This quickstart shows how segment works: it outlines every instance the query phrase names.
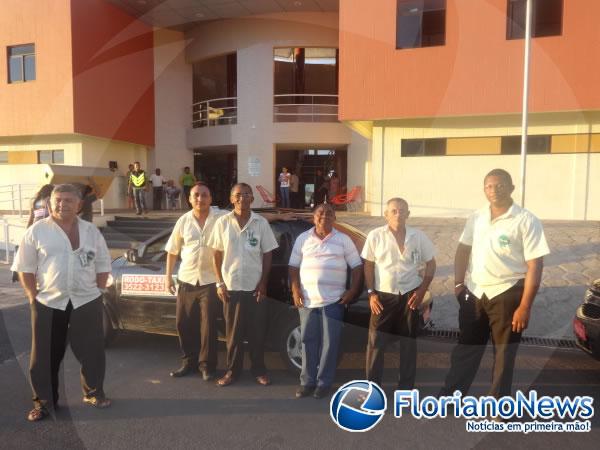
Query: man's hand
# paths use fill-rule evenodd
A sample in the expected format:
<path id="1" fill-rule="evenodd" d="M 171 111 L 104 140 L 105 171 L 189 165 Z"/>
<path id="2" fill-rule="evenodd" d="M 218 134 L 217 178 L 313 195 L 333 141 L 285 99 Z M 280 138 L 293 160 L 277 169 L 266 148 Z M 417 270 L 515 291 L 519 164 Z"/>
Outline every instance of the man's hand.
<path id="1" fill-rule="evenodd" d="M 379 298 L 379 296 L 376 292 L 372 292 L 369 296 L 369 304 L 372 314 L 377 315 L 381 314 L 383 310 L 383 306 Z"/>
<path id="2" fill-rule="evenodd" d="M 515 311 L 513 315 L 512 322 L 512 331 L 516 333 L 520 333 L 527 328 L 530 315 L 530 309 L 523 306 L 519 306 Z"/>
<path id="3" fill-rule="evenodd" d="M 302 293 L 300 290 L 293 290 L 292 295 L 294 303 L 295 308 L 300 308 L 304 307 L 304 301 Z"/>
<path id="4" fill-rule="evenodd" d="M 463 284 L 461 284 L 456 287 L 455 288 L 455 296 L 458 297 L 461 295 L 466 288 L 467 287 Z"/>
<path id="5" fill-rule="evenodd" d="M 176 293 L 176 288 L 172 278 L 172 276 L 166 276 L 165 283 L 165 290 L 169 293 L 173 295 L 177 294 Z"/>
<path id="6" fill-rule="evenodd" d="M 420 287 L 414 291 L 408 300 L 408 305 L 411 310 L 415 310 L 418 309 L 422 302 L 425 294 L 427 290 Z"/>
<path id="7" fill-rule="evenodd" d="M 217 288 L 217 293 L 218 297 L 222 303 L 228 303 L 229 301 L 229 295 L 226 285 L 221 286 Z"/>
<path id="8" fill-rule="evenodd" d="M 350 303 L 354 297 L 354 293 L 350 290 L 346 290 L 341 297 L 339 302 L 338 303 L 342 305 L 346 305 Z"/>
<path id="9" fill-rule="evenodd" d="M 257 303 L 260 303 L 266 296 L 266 286 L 264 283 L 260 282 L 259 283 L 254 291 L 254 295 L 256 298 Z"/>

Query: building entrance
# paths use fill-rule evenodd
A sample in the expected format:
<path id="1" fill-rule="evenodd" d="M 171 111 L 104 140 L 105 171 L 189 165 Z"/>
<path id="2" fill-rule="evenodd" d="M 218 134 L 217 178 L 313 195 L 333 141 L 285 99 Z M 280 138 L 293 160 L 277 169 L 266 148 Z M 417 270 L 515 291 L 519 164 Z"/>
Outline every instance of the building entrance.
<path id="1" fill-rule="evenodd" d="M 213 205 L 223 208 L 229 206 L 229 193 L 231 188 L 237 181 L 237 148 L 234 146 L 221 146 L 223 147 L 200 148 L 194 150 L 194 173 L 197 179 L 208 184 L 211 190 L 213 199 Z"/>
<path id="2" fill-rule="evenodd" d="M 278 146 L 276 152 L 275 184 L 277 193 L 278 205 L 280 205 L 279 182 L 279 175 L 282 171 L 282 167 L 286 167 L 289 171 L 298 175 L 299 179 L 299 192 L 297 196 L 291 195 L 292 208 L 310 208 L 316 204 L 328 201 L 336 195 L 346 192 L 347 176 L 347 146 L 338 147 L 326 146 L 311 146 L 307 148 L 295 148 Z"/>

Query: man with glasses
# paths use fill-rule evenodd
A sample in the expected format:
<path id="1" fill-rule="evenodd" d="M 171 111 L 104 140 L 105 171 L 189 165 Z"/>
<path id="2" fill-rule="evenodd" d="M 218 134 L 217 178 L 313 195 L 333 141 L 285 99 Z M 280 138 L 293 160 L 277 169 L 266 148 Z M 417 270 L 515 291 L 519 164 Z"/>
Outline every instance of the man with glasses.
<path id="1" fill-rule="evenodd" d="M 223 303 L 226 329 L 227 353 L 227 373 L 217 381 L 217 385 L 222 387 L 230 385 L 240 376 L 243 366 L 243 341 L 246 336 L 250 347 L 251 371 L 258 384 L 265 386 L 271 384 L 264 362 L 264 343 L 266 338 L 268 305 L 266 299 L 268 277 L 271 267 L 272 251 L 279 246 L 267 220 L 251 211 L 250 206 L 254 199 L 251 187 L 245 183 L 238 183 L 231 188 L 230 200 L 234 207 L 233 211 L 218 219 L 213 229 L 208 244 L 214 251 L 214 268 L 217 281 L 217 295 Z"/>
<path id="2" fill-rule="evenodd" d="M 457 390 L 466 395 L 474 379 L 491 333 L 494 350 L 494 364 L 489 395 L 498 398 L 511 395 L 514 364 L 522 332 L 527 328 L 533 303 L 541 281 L 543 266 L 543 256 L 550 254 L 541 223 L 532 213 L 516 204 L 511 197 L 514 187 L 510 174 L 502 169 L 494 169 L 485 176 L 483 186 L 488 205 L 474 213 L 468 218 L 455 255 L 455 292 L 459 305 L 459 322 L 460 332 L 459 343 L 452 352 L 450 369 L 440 395 L 451 395 Z M 468 265 L 470 278 L 465 280 Z"/>

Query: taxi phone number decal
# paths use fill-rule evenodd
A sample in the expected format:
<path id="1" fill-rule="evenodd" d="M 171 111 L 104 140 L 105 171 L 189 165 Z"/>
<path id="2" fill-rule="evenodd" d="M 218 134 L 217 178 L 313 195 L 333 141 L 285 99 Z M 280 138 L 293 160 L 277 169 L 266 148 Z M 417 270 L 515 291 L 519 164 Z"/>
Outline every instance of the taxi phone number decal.
<path id="1" fill-rule="evenodd" d="M 121 282 L 121 295 L 145 295 L 150 296 L 158 294 L 172 296 L 172 294 L 166 292 L 165 283 L 166 275 L 145 275 L 123 274 Z"/>

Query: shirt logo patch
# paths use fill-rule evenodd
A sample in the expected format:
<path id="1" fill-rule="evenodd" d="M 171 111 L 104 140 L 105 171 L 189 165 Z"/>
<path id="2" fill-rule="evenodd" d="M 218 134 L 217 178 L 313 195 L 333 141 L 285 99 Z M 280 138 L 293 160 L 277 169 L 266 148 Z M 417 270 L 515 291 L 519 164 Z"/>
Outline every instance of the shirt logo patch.
<path id="1" fill-rule="evenodd" d="M 499 244 L 501 248 L 505 248 L 509 246 L 510 244 L 510 239 L 504 234 L 503 234 L 499 236 L 498 241 Z"/>
<path id="2" fill-rule="evenodd" d="M 258 242 L 258 239 L 255 238 L 254 235 L 253 231 L 249 231 L 247 241 L 249 245 L 253 247 L 257 246 Z"/>

